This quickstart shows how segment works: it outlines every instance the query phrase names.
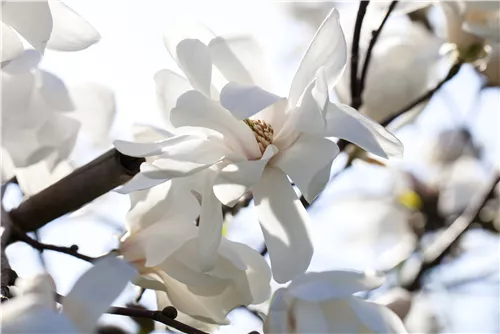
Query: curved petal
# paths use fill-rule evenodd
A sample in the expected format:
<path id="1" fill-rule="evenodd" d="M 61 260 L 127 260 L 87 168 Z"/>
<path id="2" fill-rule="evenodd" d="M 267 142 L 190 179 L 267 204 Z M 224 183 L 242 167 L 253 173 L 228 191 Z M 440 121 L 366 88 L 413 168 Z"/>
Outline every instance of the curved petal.
<path id="1" fill-rule="evenodd" d="M 366 327 L 373 331 L 375 333 L 381 333 L 396 334 L 407 333 L 407 331 L 399 317 L 387 307 L 363 300 L 357 297 L 353 297 L 349 299 L 349 304 L 358 317 L 360 321 L 364 323 Z"/>
<path id="2" fill-rule="evenodd" d="M 391 156 L 402 157 L 403 153 L 403 148 L 402 143 L 382 126 L 363 115 L 350 106 L 339 104 L 329 103 L 326 112 L 327 131 L 326 135 L 344 139 L 355 144 L 369 152 L 384 158 L 387 158 Z"/>
<path id="3" fill-rule="evenodd" d="M 267 89 L 271 89 L 269 80 L 261 48 L 252 36 L 219 37 L 210 40 L 208 47 L 213 63 L 222 73 L 227 80 L 239 83 L 245 85 L 255 85 Z"/>
<path id="4" fill-rule="evenodd" d="M 324 188 L 327 183 L 318 183 L 312 182 L 315 176 L 327 166 L 329 166 L 339 152 L 338 146 L 330 140 L 325 138 L 306 135 L 301 135 L 295 143 L 285 151 L 281 151 L 274 157 L 270 163 L 272 166 L 280 168 L 284 172 L 292 179 L 306 199 L 310 203 L 315 199 Z"/>
<path id="5" fill-rule="evenodd" d="M 82 333 L 91 333 L 96 326 L 98 318 L 104 313 L 123 290 L 128 282 L 138 274 L 130 265 L 119 259 L 111 256 L 95 261 L 95 265 L 80 277 L 73 287 L 69 294 L 63 300 L 63 313 L 69 317 Z"/>
<path id="6" fill-rule="evenodd" d="M 215 172 L 211 170 L 207 170 L 204 180 L 204 184 L 202 192 L 202 196 L 201 211 L 199 221 L 198 255 L 199 259 L 198 263 L 201 272 L 205 272 L 214 268 L 218 255 L 218 250 L 221 242 L 223 221 L 222 208 L 221 204 L 215 195 L 213 189 L 213 184 L 215 176 Z"/>
<path id="7" fill-rule="evenodd" d="M 270 106 L 283 98 L 266 91 L 258 86 L 241 84 L 234 82 L 230 82 L 222 88 L 220 95 L 220 101 L 223 107 L 231 112 L 236 119 L 242 120 L 248 118 Z"/>
<path id="8" fill-rule="evenodd" d="M 162 115 L 166 122 L 170 125 L 170 112 L 175 107 L 177 99 L 186 92 L 193 89 L 193 88 L 188 79 L 168 69 L 157 71 L 154 77 L 156 90 L 157 102 Z"/>
<path id="9" fill-rule="evenodd" d="M 213 189 L 216 196 L 223 204 L 230 207 L 234 206 L 242 195 L 249 191 L 250 187 L 256 184 L 259 180 L 265 167 L 270 159 L 279 151 L 274 145 L 269 145 L 260 160 L 248 160 L 230 164 L 225 167 L 220 171 L 215 179 Z"/>
<path id="10" fill-rule="evenodd" d="M 199 22 L 195 22 L 184 17 L 176 17 L 168 20 L 169 29 L 163 33 L 163 43 L 174 60 L 178 61 L 177 53 L 176 49 L 178 44 L 183 40 L 188 39 L 198 39 L 205 45 L 209 43 L 211 39 L 215 37 L 214 33 L 205 26 Z"/>
<path id="11" fill-rule="evenodd" d="M 21 56 L 24 50 L 23 44 L 17 35 L 15 31 L 8 26 L 1 22 L 1 35 L 2 41 L 1 60 L 2 64 L 4 62 L 10 61 L 17 58 Z"/>
<path id="12" fill-rule="evenodd" d="M 345 39 L 339 20 L 339 14 L 337 10 L 333 9 L 326 18 L 317 31 L 310 44 L 293 79 L 289 94 L 289 106 L 295 107 L 304 91 L 314 78 L 317 70 L 324 65 L 327 75 L 328 86 L 332 88 L 343 73 L 347 60 L 347 45 Z"/>
<path id="13" fill-rule="evenodd" d="M 2 2 L 2 21 L 12 27 L 26 39 L 34 48 L 43 53 L 52 31 L 53 25 L 52 17 L 49 6 L 46 0 L 44 1 L 8 1 Z"/>
<path id="14" fill-rule="evenodd" d="M 269 251 L 274 279 L 279 283 L 285 283 L 306 270 L 310 263 L 313 253 L 313 249 L 306 224 L 308 220 L 307 212 L 298 199 L 286 175 L 279 169 L 267 166 L 262 175 L 261 180 L 253 189 L 255 204 L 267 247 Z"/>
<path id="15" fill-rule="evenodd" d="M 121 140 L 116 140 L 112 143 L 118 151 L 124 154 L 136 157 L 145 157 L 159 155 L 169 148 L 173 146 L 181 144 L 187 141 L 194 140 L 199 140 L 201 139 L 193 136 L 185 135 L 181 135 L 162 140 L 157 142 L 149 143 L 138 143 Z"/>
<path id="16" fill-rule="evenodd" d="M 270 283 L 271 277 L 271 270 L 265 259 L 256 251 L 250 247 L 244 244 L 226 240 L 225 244 L 238 254 L 243 262 L 247 267 L 245 271 L 253 299 L 252 304 L 262 303 L 269 299 L 271 291 Z"/>
<path id="17" fill-rule="evenodd" d="M 267 334 L 276 333 L 286 333 L 291 332 L 287 325 L 291 323 L 288 319 L 289 315 L 288 310 L 289 305 L 285 297 L 287 291 L 286 288 L 281 288 L 276 290 L 273 296 L 269 309 L 268 315 L 265 320 L 263 327 L 263 331 Z"/>
<path id="18" fill-rule="evenodd" d="M 321 302 L 331 299 L 337 299 L 344 298 L 360 291 L 371 290 L 380 286 L 384 282 L 385 277 L 376 272 L 371 271 L 363 272 L 344 270 L 335 270 L 324 272 L 309 272 L 294 279 L 288 287 L 288 293 L 296 298 L 311 301 Z"/>
<path id="19" fill-rule="evenodd" d="M 47 46 L 50 49 L 61 51 L 77 51 L 85 49 L 99 41 L 101 37 L 94 27 L 93 27 L 75 12 L 61 1 L 56 1 L 50 0 L 49 5 L 53 20 L 53 27 L 52 32 L 48 41 Z"/>
<path id="20" fill-rule="evenodd" d="M 211 89 L 212 68 L 212 64 L 207 46 L 197 39 L 184 39 L 177 45 L 176 49 L 179 65 L 186 75 L 194 89 L 198 90 L 207 96 L 211 95 L 210 89 Z"/>
<path id="21" fill-rule="evenodd" d="M 253 134 L 250 128 L 245 123 L 234 118 L 229 111 L 228 111 L 215 101 L 211 100 L 197 91 L 189 91 L 181 96 L 178 100 L 176 107 L 171 112 L 171 121 L 173 125 L 177 127 L 184 126 L 189 126 L 206 128 L 214 130 L 222 134 L 227 145 L 232 148 L 235 152 L 244 154 L 249 159 L 255 159 L 260 157 L 260 150 Z"/>
<path id="22" fill-rule="evenodd" d="M 295 319 L 294 327 L 292 332 L 301 333 L 330 333 L 328 326 L 327 320 L 329 315 L 324 314 L 319 303 L 312 302 L 301 300 L 296 300 L 293 304 L 291 312 L 292 312 Z"/>
<path id="23" fill-rule="evenodd" d="M 80 121 L 82 125 L 82 129 L 95 145 L 109 145 L 109 133 L 115 117 L 116 112 L 116 108 L 114 92 L 109 88 L 103 85 L 95 83 L 88 83 L 81 85 L 70 87 L 70 94 L 75 106 L 75 111 L 68 115 Z"/>
<path id="24" fill-rule="evenodd" d="M 24 298 L 13 298 L 8 304 L 2 305 L 2 321 L 1 326 L 4 333 L 47 333 L 74 334 L 80 333 L 70 319 L 61 314 L 54 312 L 54 310 L 38 304 L 36 300 Z"/>
<path id="25" fill-rule="evenodd" d="M 115 191 L 121 194 L 128 194 L 135 191 L 138 191 L 150 188 L 165 182 L 169 179 L 167 178 L 163 179 L 159 178 L 149 178 L 142 174 L 143 173 L 138 173 L 129 181 L 122 186 L 117 188 Z"/>

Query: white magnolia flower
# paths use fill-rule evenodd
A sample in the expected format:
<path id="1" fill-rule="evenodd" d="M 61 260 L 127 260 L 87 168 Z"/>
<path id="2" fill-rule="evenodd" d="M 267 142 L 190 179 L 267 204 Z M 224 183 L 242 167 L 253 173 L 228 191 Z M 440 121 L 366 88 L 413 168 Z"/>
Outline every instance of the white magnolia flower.
<path id="1" fill-rule="evenodd" d="M 439 52 L 442 42 L 439 38 L 432 34 L 420 25 L 401 19 L 393 24 L 389 22 L 384 28 L 373 50 L 362 97 L 363 103 L 359 111 L 380 123 L 388 119 L 428 91 L 430 87 L 435 86 L 440 78 L 439 67 L 440 62 L 444 59 Z M 349 103 L 351 99 L 350 84 L 350 65 L 336 86 L 335 91 L 340 101 L 344 103 Z M 426 103 L 422 103 L 405 115 L 405 123 L 409 122 L 418 115 L 421 110 L 425 107 Z M 364 59 L 368 46 L 369 40 L 363 39 L 360 48 L 361 59 Z"/>
<path id="2" fill-rule="evenodd" d="M 3 333 L 83 333 L 92 333 L 96 326 L 98 318 L 104 313 L 123 290 L 128 282 L 137 274 L 133 268 L 121 260 L 113 257 L 106 257 L 95 262 L 94 266 L 81 276 L 67 296 L 62 301 L 62 312 L 57 311 L 55 300 L 56 287 L 52 278 L 48 275 L 40 275 L 29 281 L 24 281 L 24 285 L 19 287 L 19 292 L 16 297 L 2 304 L 2 316 L 1 327 Z"/>
<path id="3" fill-rule="evenodd" d="M 75 12 L 60 1 L 56 0 L 28 1 L 10 1 L 2 0 L 1 4 L 2 8 L 2 20 L 1 24 L 2 40 L 2 47 L 1 62 L 11 61 L 22 55 L 24 48 L 23 43 L 19 35 L 36 49 L 43 53 L 46 47 L 50 49 L 61 51 L 78 51 L 86 48 L 100 40 L 100 35 L 93 27 Z"/>
<path id="4" fill-rule="evenodd" d="M 238 306 L 260 303 L 269 298 L 271 273 L 268 265 L 260 254 L 246 245 L 223 239 L 217 253 L 214 267 L 211 271 L 201 272 L 197 264 L 199 228 L 195 227 L 194 220 L 199 214 L 199 205 L 195 197 L 187 191 L 183 183 L 177 180 L 165 183 L 152 189 L 131 194 L 132 207 L 127 217 L 128 231 L 120 246 L 120 251 L 126 259 L 135 265 L 143 276 L 135 283 L 143 287 L 157 290 L 158 309 L 173 305 L 181 312 L 199 321 L 218 324 L 228 324 L 226 317 L 229 312 Z"/>
<path id="5" fill-rule="evenodd" d="M 261 225 L 269 252 L 275 280 L 284 283 L 307 269 L 313 252 L 306 225 L 307 215 L 288 179 L 287 175 L 293 180 L 309 203 L 321 192 L 329 178 L 331 163 L 339 151 L 337 145 L 325 137 L 336 137 L 346 139 L 375 154 L 384 157 L 403 154 L 401 143 L 381 126 L 346 105 L 338 105 L 329 101 L 328 92 L 343 72 L 347 57 L 346 43 L 339 23 L 338 13 L 334 10 L 326 19 L 311 43 L 293 80 L 288 98 L 279 97 L 245 81 L 227 83 L 220 93 L 220 103 L 209 98 L 200 91 L 190 91 L 180 96 L 175 107 L 170 114 L 170 121 L 174 128 L 175 136 L 156 143 L 133 143 L 122 141 L 114 142 L 117 149 L 126 154 L 134 156 L 161 156 L 151 164 L 142 165 L 141 173 L 121 190 L 128 191 L 147 188 L 175 177 L 191 175 L 198 179 L 202 201 L 200 221 L 200 248 L 201 270 L 208 270 L 213 267 L 222 229 L 221 203 L 232 207 L 244 193 L 252 191 Z M 202 42 L 188 42 L 194 46 L 181 54 L 187 58 L 180 63 L 192 62 L 193 68 L 186 72 L 193 77 L 190 82 L 203 82 L 208 90 L 212 63 L 218 64 L 217 57 L 204 51 Z M 238 80 L 238 69 L 249 67 L 236 66 L 225 70 Z M 219 59 L 225 59 L 222 51 Z"/>
<path id="6" fill-rule="evenodd" d="M 374 289 L 382 284 L 383 278 L 371 274 L 351 271 L 328 271 L 330 272 L 307 273 L 295 278 L 288 287 L 278 289 L 274 294 L 266 321 L 264 325 L 264 333 L 378 333 L 382 334 L 391 333 L 406 333 L 404 326 L 396 314 L 384 306 L 361 299 L 352 295 L 356 292 Z"/>
<path id="7" fill-rule="evenodd" d="M 61 79 L 46 71 L 39 69 L 40 54 L 33 50 L 27 50 L 18 58 L 2 68 L 2 147 L 5 153 L 12 162 L 11 166 L 14 170 L 4 172 L 18 176 L 22 184 L 29 184 L 34 178 L 39 180 L 32 183 L 39 184 L 41 179 L 52 177 L 52 171 L 62 161 L 68 159 L 73 150 L 80 127 L 95 145 L 109 145 L 108 133 L 115 114 L 114 94 L 108 88 L 98 84 L 89 83 L 67 86 Z M 43 173 L 47 177 L 41 178 L 39 173 Z M 27 186 L 26 191 L 30 192 Z"/>

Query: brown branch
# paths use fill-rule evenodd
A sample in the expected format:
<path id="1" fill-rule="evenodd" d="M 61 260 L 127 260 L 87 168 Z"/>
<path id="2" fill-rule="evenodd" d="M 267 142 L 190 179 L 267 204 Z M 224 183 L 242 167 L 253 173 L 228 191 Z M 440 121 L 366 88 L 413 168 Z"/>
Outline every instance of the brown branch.
<path id="1" fill-rule="evenodd" d="M 482 209 L 493 195 L 497 186 L 500 181 L 500 175 L 497 174 L 485 193 L 473 198 L 463 213 L 438 237 L 436 241 L 427 248 L 423 253 L 423 259 L 419 270 L 412 280 L 403 285 L 409 291 L 417 291 L 421 286 L 421 281 L 424 275 L 431 269 L 439 265 L 442 261 L 449 253 L 453 246 L 466 231 L 478 218 Z"/>
<path id="2" fill-rule="evenodd" d="M 23 232 L 35 231 L 50 222 L 64 215 L 80 208 L 91 201 L 128 181 L 139 172 L 139 168 L 144 159 L 127 156 L 119 153 L 115 148 L 104 154 L 33 196 L 27 199 L 16 208 L 9 212 L 11 219 L 18 229 Z M 17 235 L 12 235 L 7 242 L 9 244 L 17 240 Z"/>
<path id="3" fill-rule="evenodd" d="M 1 300 L 2 302 L 12 297 L 10 293 L 9 286 L 14 285 L 17 278 L 17 273 L 11 268 L 10 264 L 6 255 L 5 249 L 7 245 L 7 239 L 10 237 L 12 225 L 8 213 L 4 209 L 2 204 L 1 206 L 1 218 L 4 228 L 1 238 L 1 248 L 0 252 L 1 260 L 1 269 L 0 286 Z"/>

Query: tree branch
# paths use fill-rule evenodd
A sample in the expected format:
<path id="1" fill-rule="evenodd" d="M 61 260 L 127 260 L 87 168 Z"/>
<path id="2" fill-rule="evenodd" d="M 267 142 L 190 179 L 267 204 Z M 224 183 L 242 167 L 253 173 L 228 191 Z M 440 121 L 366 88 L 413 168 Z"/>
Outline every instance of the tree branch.
<path id="1" fill-rule="evenodd" d="M 33 248 L 39 251 L 39 252 L 43 252 L 44 250 L 48 250 L 57 252 L 69 255 L 74 257 L 88 262 L 92 262 L 99 259 L 85 255 L 78 252 L 78 245 L 73 245 L 69 247 L 58 246 L 50 244 L 43 243 L 39 241 L 32 238 L 25 234 L 18 233 L 17 235 L 20 241 L 24 242 Z"/>
<path id="2" fill-rule="evenodd" d="M 16 280 L 18 276 L 16 272 L 11 268 L 10 264 L 6 255 L 5 249 L 7 245 L 7 239 L 10 237 L 12 225 L 8 213 L 4 209 L 2 204 L 1 207 L 1 218 L 4 228 L 1 238 L 1 255 L 0 253 L 1 259 L 1 269 L 0 286 L 1 300 L 2 302 L 12 297 L 10 293 L 9 286 L 14 285 Z"/>
<path id="3" fill-rule="evenodd" d="M 26 200 L 18 207 L 9 212 L 12 221 L 18 230 L 25 232 L 35 231 L 50 222 L 66 214 L 76 210 L 100 196 L 125 183 L 139 172 L 139 168 L 144 159 L 127 156 L 119 153 L 116 149 L 112 149 L 52 185 Z M 12 234 L 6 244 L 10 244 L 15 241 L 18 233 Z"/>
<path id="4" fill-rule="evenodd" d="M 371 39 L 366 53 L 361 75 L 359 82 L 359 90 L 360 106 L 362 103 L 362 94 L 364 90 L 365 86 L 366 78 L 373 50 L 376 43 L 391 13 L 392 13 L 398 2 L 399 1 L 392 1 L 390 5 L 386 14 L 377 30 L 373 31 Z"/>
<path id="5" fill-rule="evenodd" d="M 354 30 L 353 41 L 351 51 L 350 85 L 351 91 L 351 106 L 357 110 L 361 104 L 361 93 L 358 78 L 359 49 L 359 44 L 361 33 L 362 26 L 368 4 L 369 6 L 369 1 L 361 1 L 359 7 L 356 19 Z"/>
<path id="6" fill-rule="evenodd" d="M 421 286 L 421 281 L 424 275 L 431 269 L 439 265 L 442 261 L 449 253 L 452 247 L 471 225 L 474 221 L 478 220 L 480 212 L 490 198 L 494 195 L 495 189 L 500 181 L 500 175 L 497 174 L 485 193 L 473 198 L 463 213 L 438 237 L 436 241 L 427 248 L 423 253 L 423 259 L 419 270 L 412 280 L 402 286 L 409 291 L 417 291 Z"/>

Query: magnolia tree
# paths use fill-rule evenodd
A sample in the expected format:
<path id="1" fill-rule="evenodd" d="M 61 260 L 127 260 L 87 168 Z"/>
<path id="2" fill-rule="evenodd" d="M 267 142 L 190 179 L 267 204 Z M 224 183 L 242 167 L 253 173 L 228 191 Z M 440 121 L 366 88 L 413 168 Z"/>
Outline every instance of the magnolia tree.
<path id="1" fill-rule="evenodd" d="M 488 231 L 498 231 L 498 166 L 486 168 L 481 164 L 481 150 L 467 122 L 429 141 L 420 152 L 414 144 L 420 139 L 410 138 L 405 154 L 418 151 L 419 162 L 431 167 L 433 176 L 423 179 L 402 166 L 404 146 L 398 137 L 424 114 L 427 103 L 466 67 L 481 80 L 479 92 L 498 85 L 499 9 L 498 2 L 362 2 L 332 6 L 307 3 L 288 4 L 299 17 L 308 17 L 316 30 L 284 94 L 274 89 L 260 45 L 249 35 L 220 35 L 186 17 L 179 26 L 167 20 L 163 43 L 179 71 L 164 68 L 153 75 L 161 121 L 154 125 L 136 124 L 120 139 L 110 133 L 117 109 L 113 89 L 99 83 L 68 84 L 41 66 L 52 50 L 71 52 L 87 49 L 96 43 L 109 43 L 87 21 L 61 1 L 2 1 L 2 259 L 1 263 L 2 329 L 6 333 L 59 333 L 124 332 L 118 327 L 97 325 L 104 312 L 134 319 L 145 334 L 161 327 L 187 333 L 224 331 L 234 310 L 243 311 L 262 322 L 252 330 L 272 333 L 406 333 L 404 322 L 411 331 L 428 331 L 412 327 L 411 312 L 430 273 L 459 254 L 460 242 L 474 224 Z M 383 169 L 391 175 L 387 193 L 375 196 L 358 193 L 354 198 L 339 200 L 343 211 L 338 213 L 334 229 L 349 221 L 365 224 L 342 242 L 344 250 L 370 260 L 362 266 L 336 262 L 316 271 L 316 239 L 311 227 L 330 218 L 329 190 L 347 169 L 361 179 L 367 168 Z M 77 245 L 52 244 L 40 239 L 39 229 L 72 212 L 94 220 L 114 214 L 113 201 L 104 201 L 115 194 L 130 201 L 129 212 L 119 216 L 119 241 L 115 247 L 97 257 L 82 253 Z M 58 252 L 93 264 L 77 279 L 67 295 L 61 295 L 46 265 L 44 274 L 32 277 L 18 275 L 7 247 L 21 242 L 40 252 Z M 263 243 L 260 249 L 227 231 L 241 216 L 254 217 L 244 223 L 261 229 Z M 111 305 L 129 285 L 137 286 L 138 297 L 124 307 Z M 157 298 L 152 311 L 139 304 L 146 290 Z M 23 195 L 18 204 L 7 205 L 12 187 Z M 84 165 L 78 168 L 87 152 L 101 152 Z M 348 187 L 357 188 L 355 179 Z"/>

